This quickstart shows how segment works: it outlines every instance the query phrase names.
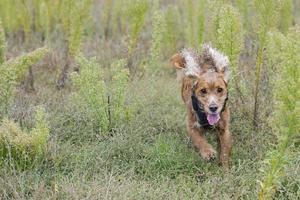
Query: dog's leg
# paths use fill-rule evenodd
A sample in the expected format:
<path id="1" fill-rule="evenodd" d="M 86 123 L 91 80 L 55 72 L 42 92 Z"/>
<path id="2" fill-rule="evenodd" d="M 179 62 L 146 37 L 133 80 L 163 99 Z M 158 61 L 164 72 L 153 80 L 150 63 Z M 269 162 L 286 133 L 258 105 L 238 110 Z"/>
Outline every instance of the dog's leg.
<path id="1" fill-rule="evenodd" d="M 188 134 L 191 139 L 193 144 L 199 152 L 203 159 L 207 161 L 209 161 L 215 159 L 216 155 L 216 152 L 210 144 L 205 139 L 203 130 L 192 126 L 195 126 L 188 123 L 187 128 Z"/>
<path id="2" fill-rule="evenodd" d="M 232 142 L 231 134 L 228 129 L 228 128 L 224 129 L 220 129 L 218 134 L 219 138 L 220 149 L 219 156 L 220 162 L 223 167 L 227 169 L 229 168 L 229 161 L 231 152 Z"/>

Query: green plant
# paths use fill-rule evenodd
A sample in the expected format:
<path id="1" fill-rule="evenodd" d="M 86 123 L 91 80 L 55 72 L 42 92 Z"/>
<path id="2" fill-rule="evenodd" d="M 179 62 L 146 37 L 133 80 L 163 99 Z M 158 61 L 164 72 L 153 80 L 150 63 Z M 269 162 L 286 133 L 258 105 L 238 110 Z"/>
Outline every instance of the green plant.
<path id="1" fill-rule="evenodd" d="M 73 93 L 73 97 L 79 105 L 82 105 L 87 108 L 87 112 L 91 114 L 95 119 L 96 123 L 99 124 L 100 132 L 104 132 L 108 129 L 109 125 L 108 115 L 107 110 L 107 98 L 106 94 L 107 92 L 103 78 L 103 71 L 98 63 L 93 59 L 89 60 L 81 56 L 75 57 L 81 68 L 80 71 L 80 75 L 75 72 L 71 75 L 71 79 L 74 86 L 75 86 L 76 92 Z"/>
<path id="2" fill-rule="evenodd" d="M 277 26 L 279 11 L 279 0 L 261 0 L 263 1 L 256 0 L 255 3 L 255 7 L 257 11 L 257 15 L 259 22 L 257 33 L 258 39 L 258 46 L 256 62 L 255 69 L 255 83 L 254 100 L 253 119 L 253 123 L 254 127 L 258 127 L 259 115 L 259 95 L 261 76 L 261 71 L 263 66 L 264 60 L 264 50 L 266 46 L 267 42 L 267 32 Z"/>
<path id="3" fill-rule="evenodd" d="M 156 10 L 155 12 L 154 10 L 152 21 L 152 41 L 150 53 L 151 55 L 150 65 L 148 69 L 147 70 L 152 73 L 156 73 L 159 70 L 158 65 L 162 58 L 162 48 L 163 36 L 165 32 L 166 28 L 164 13 L 161 11 Z"/>
<path id="4" fill-rule="evenodd" d="M 145 20 L 146 13 L 148 9 L 148 5 L 147 1 L 141 0 L 131 0 L 125 4 L 126 8 L 126 17 L 128 24 L 129 38 L 130 36 L 128 47 L 128 57 L 130 58 L 133 52 L 137 45 L 138 39 L 144 24 Z"/>
<path id="5" fill-rule="evenodd" d="M 112 31 L 111 32 L 112 23 L 112 17 L 113 19 L 112 13 L 115 13 L 113 12 L 112 11 L 114 7 L 114 4 L 112 0 L 107 0 L 105 1 L 104 2 L 104 6 L 101 20 L 104 27 L 103 26 L 104 32 L 104 39 L 107 40 L 110 35 L 111 37 Z"/>
<path id="6" fill-rule="evenodd" d="M 274 81 L 275 87 L 274 89 L 276 102 L 275 107 L 275 112 L 272 118 L 272 124 L 275 128 L 274 130 L 277 136 L 278 140 L 277 148 L 270 153 L 267 159 L 267 168 L 265 171 L 265 176 L 261 184 L 259 195 L 259 199 L 271 199 L 276 191 L 282 176 L 284 167 L 288 161 L 290 148 L 292 147 L 297 135 L 299 138 L 300 120 L 299 112 L 300 114 L 299 105 L 300 93 L 298 87 L 300 83 L 299 79 L 300 71 L 300 60 L 299 56 L 300 52 L 300 29 L 293 29 L 295 30 L 290 30 L 288 36 L 286 37 L 279 33 L 273 33 L 272 36 L 273 41 L 278 49 L 277 55 L 279 62 L 278 61 L 275 71 L 280 72 L 277 77 L 273 77 L 277 80 Z"/>
<path id="7" fill-rule="evenodd" d="M 88 17 L 89 16 L 90 8 L 92 0 L 86 0 L 84 1 L 76 2 L 75 6 L 71 9 L 71 13 L 69 15 L 71 16 L 68 43 L 69 41 L 69 50 L 72 56 L 73 55 L 77 55 L 80 51 L 82 42 L 83 34 L 83 29 L 85 21 Z"/>
<path id="8" fill-rule="evenodd" d="M 185 12 L 187 15 L 186 19 L 185 38 L 188 44 L 189 45 L 193 47 L 200 47 L 203 41 L 203 36 L 205 28 L 204 26 L 205 24 L 205 18 L 206 0 L 201 0 L 196 3 L 192 0 L 188 0 L 185 4 L 186 8 Z"/>
<path id="9" fill-rule="evenodd" d="M 47 148 L 47 141 L 49 137 L 50 131 L 48 124 L 46 120 L 45 111 L 41 107 L 37 107 L 35 117 L 35 125 L 33 129 L 29 133 L 25 130 L 22 130 L 20 126 L 11 120 L 6 119 L 8 118 L 4 118 L 0 126 L 0 157 L 3 159 L 7 159 L 11 162 L 14 162 L 17 166 L 21 167 L 25 167 L 31 164 L 36 159 L 41 159 L 46 152 Z"/>
<path id="10" fill-rule="evenodd" d="M 245 30 L 250 31 L 251 23 L 250 24 L 251 20 L 251 15 L 250 15 L 252 7 L 253 6 L 251 1 L 237 0 L 235 0 L 235 4 L 241 14 L 242 18 L 243 26 Z"/>
<path id="11" fill-rule="evenodd" d="M 114 127 L 122 120 L 126 119 L 128 120 L 130 114 L 129 113 L 129 109 L 127 105 L 126 107 L 126 96 L 128 88 L 129 82 L 129 73 L 128 69 L 125 68 L 126 62 L 122 59 L 123 60 L 118 60 L 113 62 L 111 65 L 110 70 L 111 78 L 108 89 L 109 107 L 111 116 L 109 116 L 110 120 L 110 127 Z"/>
<path id="12" fill-rule="evenodd" d="M 180 19 L 180 15 L 178 6 L 174 5 L 170 6 L 169 5 L 165 13 L 165 19 L 166 29 L 165 34 L 163 39 L 165 44 L 163 47 L 165 52 L 168 56 L 174 52 L 177 46 L 180 39 L 184 37 L 183 32 L 183 31 L 180 27 L 180 22 L 179 24 Z"/>
<path id="13" fill-rule="evenodd" d="M 221 17 L 219 14 L 219 10 L 221 10 L 223 3 L 222 1 L 216 0 L 211 0 L 209 4 L 207 4 L 207 8 L 208 12 L 206 17 L 207 19 L 207 29 L 205 32 L 205 41 L 208 41 L 213 43 L 214 44 L 216 43 L 218 32 L 219 25 L 219 21 Z"/>
<path id="14" fill-rule="evenodd" d="M 119 36 L 119 33 L 124 33 L 125 31 L 126 19 L 124 5 L 124 1 L 114 1 L 114 4 L 112 10 L 111 24 L 112 28 L 111 27 L 112 32 L 111 33 L 113 37 L 115 37 Z"/>
<path id="15" fill-rule="evenodd" d="M 111 79 L 109 83 L 105 83 L 103 75 L 103 69 L 94 59 L 88 60 L 82 56 L 77 57 L 77 61 L 81 67 L 80 74 L 74 73 L 72 74 L 71 78 L 76 90 L 73 94 L 73 97 L 76 103 L 83 106 L 90 115 L 90 116 L 94 118 L 99 128 L 99 132 L 103 134 L 103 135 L 107 134 L 109 130 L 113 128 L 127 116 L 129 111 L 125 103 L 125 95 L 127 90 L 129 78 L 128 70 L 124 68 L 125 64 L 125 60 L 120 60 L 116 61 L 111 64 Z"/>
<path id="16" fill-rule="evenodd" d="M 240 96 L 242 96 L 242 92 L 240 87 L 241 83 L 239 82 L 238 73 L 238 69 L 239 57 L 241 52 L 243 48 L 243 36 L 242 23 L 240 19 L 240 15 L 236 9 L 230 5 L 223 5 L 220 12 L 219 26 L 217 30 L 218 35 L 217 36 L 217 42 L 216 46 L 224 53 L 229 57 L 230 62 L 231 66 L 230 68 L 232 72 L 233 84 L 235 85 L 235 89 L 238 91 Z"/>
<path id="17" fill-rule="evenodd" d="M 80 51 L 83 35 L 83 30 L 84 24 L 88 18 L 92 1 L 90 0 L 79 1 L 71 0 L 65 0 L 63 1 L 62 2 L 60 14 L 61 13 L 60 19 L 61 18 L 62 19 L 64 28 L 68 43 L 68 53 L 72 56 L 76 56 Z"/>
<path id="18" fill-rule="evenodd" d="M 287 32 L 291 26 L 293 21 L 293 0 L 282 0 L 281 2 L 280 17 L 279 26 L 280 24 L 280 29 L 281 29 L 283 33 L 287 33 Z"/>
<path id="19" fill-rule="evenodd" d="M 79 53 L 81 48 L 83 36 L 84 24 L 88 18 L 92 0 L 77 1 L 73 0 L 65 0 L 61 2 L 60 12 L 62 21 L 65 33 L 66 43 L 67 48 L 66 57 L 66 62 L 62 69 L 57 85 L 57 88 L 60 89 L 64 88 L 68 75 L 67 76 L 68 70 L 73 61 L 74 57 L 76 57 Z"/>
<path id="20" fill-rule="evenodd" d="M 18 57 L 14 59 L 9 60 L 5 62 L 0 65 L 0 118 L 1 118 L 7 114 L 13 95 L 14 91 L 14 89 L 19 80 L 23 77 L 29 66 L 33 65 L 35 63 L 39 60 L 48 52 L 48 48 L 39 48 L 34 51 Z"/>
<path id="21" fill-rule="evenodd" d="M 23 32 L 24 30 L 24 41 L 27 47 L 29 45 L 30 37 L 31 39 L 32 29 L 31 29 L 33 22 L 33 16 L 31 12 L 30 6 L 30 2 L 26 1 L 19 1 L 17 5 L 16 5 L 18 12 L 17 10 L 18 18 L 19 22 L 20 20 L 20 24 L 22 27 Z"/>
<path id="22" fill-rule="evenodd" d="M 50 37 L 51 19 L 51 14 L 50 16 L 49 8 L 47 3 L 43 1 L 44 2 L 41 2 L 38 8 L 40 15 L 39 19 L 39 23 L 40 23 L 44 33 L 45 40 L 48 45 L 50 44 Z"/>
<path id="23" fill-rule="evenodd" d="M 0 66 L 5 60 L 6 45 L 5 34 L 5 33 L 3 29 L 1 19 L 0 21 Z"/>

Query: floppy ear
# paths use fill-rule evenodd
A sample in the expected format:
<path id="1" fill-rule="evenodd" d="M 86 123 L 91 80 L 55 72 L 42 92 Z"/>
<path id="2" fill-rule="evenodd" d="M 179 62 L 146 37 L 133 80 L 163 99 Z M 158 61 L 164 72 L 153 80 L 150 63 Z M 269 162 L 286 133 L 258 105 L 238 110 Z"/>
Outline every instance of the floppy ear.
<path id="1" fill-rule="evenodd" d="M 181 69 L 185 68 L 186 61 L 185 61 L 184 57 L 183 57 L 178 53 L 177 53 L 173 55 L 170 60 L 173 66 L 177 69 Z"/>

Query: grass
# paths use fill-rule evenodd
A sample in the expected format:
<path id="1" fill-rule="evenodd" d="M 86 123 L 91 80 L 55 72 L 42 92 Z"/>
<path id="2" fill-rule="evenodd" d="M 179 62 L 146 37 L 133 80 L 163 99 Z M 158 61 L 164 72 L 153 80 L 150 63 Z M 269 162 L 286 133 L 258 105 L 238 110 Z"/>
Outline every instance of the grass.
<path id="1" fill-rule="evenodd" d="M 89 124 L 90 119 L 81 112 L 73 108 L 72 115 L 64 114 L 70 112 L 63 106 L 67 103 L 57 96 L 53 96 L 48 99 L 40 99 L 40 104 L 44 101 L 49 102 L 50 120 L 52 136 L 49 142 L 52 149 L 42 162 L 35 165 L 30 169 L 19 171 L 7 166 L 0 170 L 0 197 L 5 199 L 9 198 L 34 199 L 55 197 L 59 199 L 87 198 L 92 199 L 159 199 L 163 198 L 172 199 L 176 198 L 193 199 L 201 198 L 206 199 L 252 199 L 256 198 L 257 182 L 260 177 L 260 168 L 270 143 L 274 139 L 267 127 L 258 132 L 252 130 L 251 123 L 251 115 L 241 115 L 238 109 L 232 106 L 232 131 L 234 139 L 234 145 L 232 163 L 232 168 L 229 174 L 224 174 L 216 162 L 210 163 L 205 163 L 191 146 L 185 132 L 185 110 L 180 98 L 178 85 L 174 84 L 174 78 L 169 76 L 155 80 L 147 79 L 132 82 L 130 90 L 132 103 L 139 109 L 135 111 L 135 117 L 127 124 L 122 124 L 114 130 L 111 137 L 104 138 L 92 131 L 93 124 Z M 287 183 L 295 186 L 297 182 L 292 177 L 296 171 L 287 171 L 286 179 L 292 181 Z M 208 134 L 209 140 L 216 146 L 214 132 Z M 31 94 L 24 98 L 32 99 L 41 94 Z M 296 169 L 299 160 L 292 164 L 292 168 Z M 51 87 L 47 92 L 51 94 Z M 142 103 L 143 107 L 137 106 Z"/>
<path id="2" fill-rule="evenodd" d="M 93 4 L 91 9 L 93 13 L 86 18 L 87 23 L 79 28 L 81 48 L 77 47 L 74 51 L 82 53 L 89 65 L 82 61 L 80 66 L 75 62 L 68 68 L 71 75 L 73 66 L 79 72 L 79 76 L 69 76 L 63 90 L 56 90 L 56 84 L 61 68 L 65 65 L 66 37 L 60 17 L 49 7 L 49 18 L 43 33 L 31 30 L 31 37 L 26 42 L 22 40 L 22 29 L 19 33 L 18 22 L 9 21 L 3 16 L 3 25 L 6 30 L 6 52 L 3 58 L 13 58 L 27 50 L 29 45 L 32 49 L 43 46 L 45 42 L 51 46 L 50 51 L 40 63 L 31 66 L 34 74 L 35 92 L 24 91 L 25 76 L 14 82 L 14 94 L 5 116 L 18 124 L 24 133 L 28 133 L 34 126 L 33 112 L 36 106 L 44 106 L 50 133 L 47 142 L 47 150 L 42 157 L 27 168 L 19 169 L 4 159 L 0 166 L 0 199 L 252 199 L 256 199 L 260 188 L 259 181 L 263 180 L 268 152 L 272 151 L 278 142 L 269 119 L 272 114 L 273 91 L 269 91 L 272 76 L 264 61 L 261 66 L 259 90 L 261 94 L 259 104 L 260 119 L 257 129 L 253 128 L 253 96 L 255 89 L 255 68 L 256 52 L 259 44 L 252 26 L 257 13 L 253 11 L 253 5 L 248 7 L 239 0 L 234 2 L 236 11 L 241 13 L 243 28 L 246 37 L 241 36 L 245 44 L 240 56 L 236 56 L 236 69 L 243 87 L 244 101 L 238 103 L 239 93 L 230 93 L 229 102 L 231 109 L 231 130 L 234 140 L 230 173 L 224 173 L 216 161 L 207 163 L 201 159 L 192 146 L 186 134 L 186 111 L 180 95 L 180 86 L 176 81 L 175 75 L 168 62 L 170 55 L 189 42 L 189 34 L 200 41 L 215 40 L 218 33 L 215 29 L 219 22 L 212 12 L 223 5 L 221 1 L 214 1 L 210 4 L 203 0 L 205 7 L 195 7 L 209 10 L 206 14 L 194 13 L 191 17 L 184 13 L 187 9 L 195 10 L 191 5 L 183 5 L 186 1 L 176 1 L 178 5 L 168 1 L 157 1 L 153 4 L 140 0 L 131 0 L 131 4 L 108 0 L 99 0 L 99 5 Z M 274 199 L 297 199 L 300 195 L 300 159 L 299 142 L 295 142 L 289 149 L 288 162 L 283 166 L 280 181 L 274 195 Z M 112 110 L 113 118 L 118 118 L 102 134 L 99 122 L 102 116 L 95 117 L 93 106 L 99 109 L 100 85 L 111 92 L 104 92 L 104 109 L 103 113 L 107 113 L 106 97 L 111 95 L 116 98 Z M 199 27 L 190 27 L 186 30 L 182 30 L 187 20 L 192 17 Z M 127 73 L 120 72 L 120 77 L 114 77 L 115 71 L 122 71 L 124 64 L 130 69 L 130 77 L 127 81 Z M 207 137 L 210 143 L 217 147 L 215 132 L 208 132 Z M 151 13 L 160 13 L 155 29 Z M 1 9 L 15 10 L 5 0 Z M 74 101 L 74 93 L 82 97 L 81 101 Z M 105 13 L 101 13 L 103 3 L 108 3 Z M 300 18 L 296 12 L 293 16 L 298 24 Z M 111 83 L 116 79 L 120 79 L 120 85 L 113 86 L 119 82 Z M 300 7 L 300 3 L 294 3 L 294 10 Z M 156 49 L 161 53 L 150 55 Z M 96 100 L 89 104 L 92 95 Z M 271 64 L 276 65 L 277 58 Z M 77 84 L 71 81 L 77 78 Z M 123 107 L 129 110 L 125 113 Z M 282 27 L 285 22 L 280 22 Z M 108 10 L 114 10 L 111 14 Z"/>

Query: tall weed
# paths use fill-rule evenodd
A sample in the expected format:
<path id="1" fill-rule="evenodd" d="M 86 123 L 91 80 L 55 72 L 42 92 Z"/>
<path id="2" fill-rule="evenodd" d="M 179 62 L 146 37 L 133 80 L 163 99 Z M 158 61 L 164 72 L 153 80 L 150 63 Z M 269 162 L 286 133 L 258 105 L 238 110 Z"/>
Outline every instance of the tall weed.
<path id="1" fill-rule="evenodd" d="M 253 119 L 253 123 L 254 127 L 258 128 L 259 118 L 259 102 L 260 104 L 259 94 L 261 78 L 261 72 L 264 62 L 264 50 L 266 46 L 267 42 L 267 32 L 277 27 L 279 12 L 280 4 L 279 0 L 261 0 L 263 1 L 256 0 L 254 5 L 257 11 L 257 16 L 259 23 L 257 28 L 258 46 L 256 61 L 255 70 L 255 83 L 254 100 Z"/>
<path id="2" fill-rule="evenodd" d="M 1 19 L 0 22 L 0 66 L 5 60 L 6 46 L 5 33 L 3 29 Z"/>
<path id="3" fill-rule="evenodd" d="M 155 12 L 154 10 L 152 21 L 152 41 L 150 53 L 151 53 L 150 67 L 147 69 L 149 69 L 151 73 L 156 73 L 159 69 L 158 67 L 159 63 L 162 59 L 163 52 L 161 51 L 163 50 L 162 47 L 163 37 L 165 33 L 166 28 L 164 12 L 157 10 Z"/>
<path id="4" fill-rule="evenodd" d="M 216 46 L 224 53 L 228 56 L 230 61 L 232 73 L 233 82 L 236 90 L 242 98 L 242 90 L 238 72 L 239 57 L 241 52 L 243 48 L 243 32 L 241 18 L 238 12 L 235 8 L 230 5 L 223 5 L 220 11 L 219 27 L 217 30 L 218 35 L 217 36 L 217 42 Z"/>
<path id="5" fill-rule="evenodd" d="M 300 120 L 299 112 L 300 114 L 299 105 L 300 93 L 298 87 L 300 83 L 299 79 L 300 71 L 300 31 L 298 27 L 289 31 L 289 33 L 286 37 L 279 33 L 275 33 L 271 34 L 273 42 L 277 44 L 276 47 L 280 50 L 276 56 L 280 59 L 275 69 L 278 73 L 278 77 L 274 77 L 275 81 L 274 82 L 275 86 L 274 90 L 275 94 L 275 111 L 272 117 L 272 124 L 275 128 L 274 130 L 278 139 L 277 148 L 270 152 L 266 160 L 268 165 L 265 170 L 265 176 L 261 183 L 261 186 L 259 194 L 259 199 L 272 199 L 277 190 L 277 188 L 280 184 L 280 179 L 283 175 L 284 168 L 288 160 L 290 151 L 294 143 L 297 136 L 299 137 L 300 124 Z"/>
<path id="6" fill-rule="evenodd" d="M 128 109 L 125 103 L 125 96 L 129 79 L 128 70 L 124 69 L 125 64 L 125 60 L 119 60 L 112 63 L 111 68 L 111 78 L 108 83 L 104 81 L 104 72 L 102 67 L 93 59 L 89 60 L 81 56 L 76 58 L 81 68 L 80 74 L 74 73 L 72 74 L 71 79 L 76 89 L 73 93 L 73 99 L 78 107 L 86 110 L 87 114 L 95 120 L 95 124 L 100 129 L 96 130 L 104 136 L 108 134 L 111 129 L 118 125 L 118 123 L 125 119 L 128 114 Z"/>
<path id="7" fill-rule="evenodd" d="M 14 89 L 20 78 L 22 78 L 29 67 L 30 66 L 34 64 L 42 58 L 48 52 L 48 48 L 39 48 L 34 51 L 18 57 L 14 59 L 9 60 L 5 62 L 0 65 L 0 118 L 4 117 L 7 113 L 14 93 Z"/>
<path id="8" fill-rule="evenodd" d="M 147 1 L 141 0 L 131 0 L 125 5 L 126 13 L 126 17 L 128 24 L 129 40 L 128 49 L 128 53 L 129 57 L 131 56 L 134 50 L 137 45 L 139 36 L 141 32 L 145 22 L 146 13 L 148 9 L 149 5 L 148 5 Z"/>

